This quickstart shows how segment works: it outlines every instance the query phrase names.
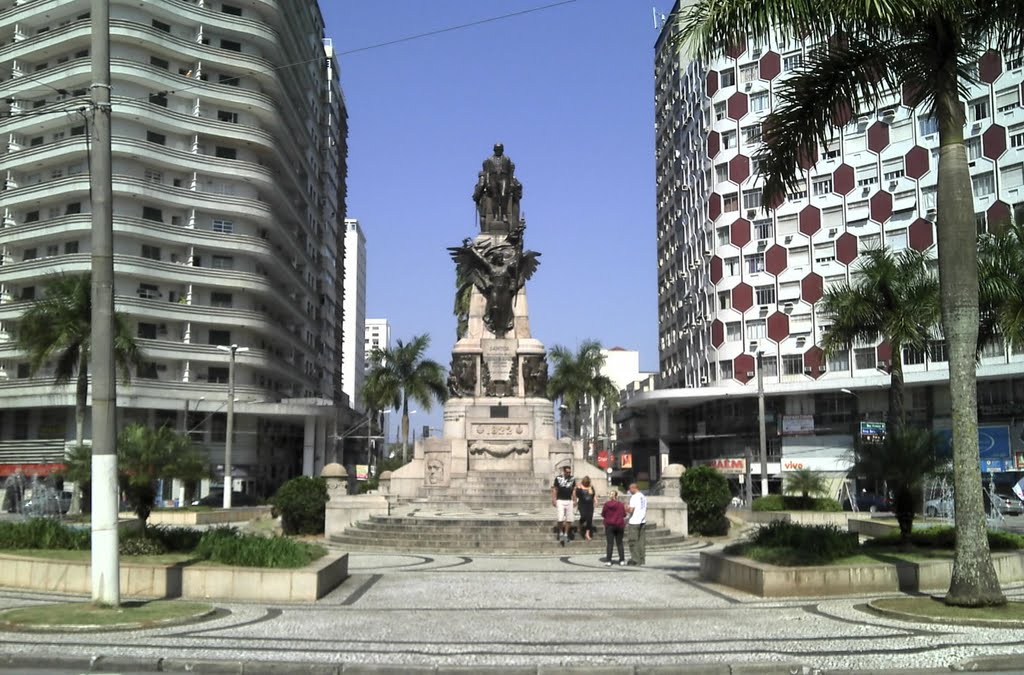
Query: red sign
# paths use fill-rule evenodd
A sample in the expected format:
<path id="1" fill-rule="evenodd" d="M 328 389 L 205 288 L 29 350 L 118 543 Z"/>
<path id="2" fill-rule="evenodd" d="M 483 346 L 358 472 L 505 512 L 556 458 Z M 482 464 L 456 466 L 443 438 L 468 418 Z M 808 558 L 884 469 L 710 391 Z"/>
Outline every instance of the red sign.
<path id="1" fill-rule="evenodd" d="M 67 467 L 62 463 L 54 463 L 52 464 L 0 464 L 0 476 L 6 476 L 14 474 L 20 469 L 23 474 L 28 477 L 37 476 L 47 476 L 53 473 L 60 473 Z"/>
<path id="2" fill-rule="evenodd" d="M 745 458 L 715 458 L 698 462 L 699 464 L 712 467 L 724 473 L 743 473 L 746 468 Z"/>
<path id="3" fill-rule="evenodd" d="M 597 466 L 602 469 L 608 468 L 611 464 L 611 458 L 609 450 L 600 450 L 597 454 Z"/>

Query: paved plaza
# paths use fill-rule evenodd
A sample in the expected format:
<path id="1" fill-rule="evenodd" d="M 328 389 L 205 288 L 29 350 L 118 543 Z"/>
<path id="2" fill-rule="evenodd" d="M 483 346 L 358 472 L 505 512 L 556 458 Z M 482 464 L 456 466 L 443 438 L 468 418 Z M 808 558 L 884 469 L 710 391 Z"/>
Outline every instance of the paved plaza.
<path id="1" fill-rule="evenodd" d="M 279 605 L 215 603 L 225 611 L 200 624 L 125 632 L 35 633 L 0 632 L 0 671 L 21 672 L 33 664 L 43 668 L 77 667 L 100 655 L 95 668 L 104 672 L 184 669 L 194 663 L 196 672 L 210 671 L 201 663 L 225 660 L 259 665 L 282 664 L 276 672 L 292 672 L 302 664 L 345 665 L 344 672 L 399 672 L 413 665 L 442 672 L 456 666 L 462 673 L 498 666 L 518 672 L 558 672 L 580 666 L 587 672 L 806 672 L 848 670 L 977 668 L 1024 672 L 1024 636 L 1020 630 L 907 623 L 869 614 L 862 607 L 868 598 L 764 600 L 700 581 L 698 574 L 700 544 L 695 542 L 688 550 L 649 554 L 647 567 L 608 568 L 592 556 L 575 555 L 571 545 L 559 556 L 433 556 L 352 553 L 349 580 L 315 605 Z M 9 590 L 0 592 L 0 607 L 10 607 L 64 599 L 58 596 Z M 1007 589 L 1014 599 L 1024 600 L 1024 584 Z M 971 659 L 995 656 L 1012 658 L 977 662 Z"/>

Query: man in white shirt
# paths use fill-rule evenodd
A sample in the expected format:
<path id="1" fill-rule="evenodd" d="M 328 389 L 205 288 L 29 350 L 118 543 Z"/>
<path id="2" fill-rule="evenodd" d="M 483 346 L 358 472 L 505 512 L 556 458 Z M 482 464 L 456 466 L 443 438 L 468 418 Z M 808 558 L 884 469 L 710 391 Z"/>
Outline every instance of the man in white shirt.
<path id="1" fill-rule="evenodd" d="M 646 521 L 647 499 L 645 495 L 640 492 L 637 484 L 633 483 L 629 485 L 630 500 L 626 508 L 627 518 L 627 529 L 626 533 L 630 556 L 629 565 L 638 566 L 645 564 L 645 535 L 644 530 Z"/>

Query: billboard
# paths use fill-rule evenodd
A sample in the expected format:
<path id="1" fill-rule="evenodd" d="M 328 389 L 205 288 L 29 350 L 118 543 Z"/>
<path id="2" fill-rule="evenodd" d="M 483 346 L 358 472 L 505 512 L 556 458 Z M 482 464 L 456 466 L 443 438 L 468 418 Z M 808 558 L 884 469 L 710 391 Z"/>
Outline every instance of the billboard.
<path id="1" fill-rule="evenodd" d="M 1009 427 L 1004 425 L 1000 426 L 992 425 L 978 425 L 979 460 L 989 460 L 989 466 L 994 468 L 999 466 L 998 461 L 1008 466 L 1011 464 L 1011 445 Z M 937 453 L 940 457 L 950 458 L 952 454 L 952 429 L 940 429 L 935 431 L 939 438 Z"/>

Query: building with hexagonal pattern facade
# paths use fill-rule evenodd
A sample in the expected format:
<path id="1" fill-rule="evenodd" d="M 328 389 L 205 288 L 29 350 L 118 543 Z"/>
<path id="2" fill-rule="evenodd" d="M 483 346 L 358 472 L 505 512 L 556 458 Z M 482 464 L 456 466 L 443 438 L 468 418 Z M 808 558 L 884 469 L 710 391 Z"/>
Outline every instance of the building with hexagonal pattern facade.
<path id="1" fill-rule="evenodd" d="M 785 418 L 810 417 L 812 436 L 834 431 L 848 440 L 857 419 L 885 413 L 885 397 L 863 393 L 888 385 L 889 345 L 882 343 L 854 345 L 852 350 L 825 358 L 819 345 L 830 323 L 815 307 L 828 289 L 851 279 L 862 251 L 881 246 L 935 251 L 937 125 L 925 111 L 906 106 L 902 92 L 895 92 L 876 109 L 847 112 L 833 138 L 802 164 L 800 185 L 778 204 L 764 204 L 756 159 L 763 121 L 777 99 L 780 83 L 801 66 L 809 45 L 791 40 L 739 44 L 708 64 L 691 62 L 671 42 L 675 22 L 667 20 L 655 46 L 655 96 L 660 359 L 659 390 L 630 403 L 639 407 L 657 400 L 662 411 L 674 404 L 699 412 L 679 437 L 711 436 L 708 406 L 726 396 L 735 401 L 732 414 L 746 416 L 757 385 L 753 354 L 761 352 L 763 381 L 776 434 L 769 441 L 776 470 L 785 458 Z M 969 87 L 965 136 L 973 181 L 978 229 L 1024 213 L 1024 113 L 1021 103 L 1022 56 L 988 51 L 978 61 L 978 83 Z M 948 377 L 944 343 L 939 333 L 924 354 L 905 350 L 903 358 L 914 419 L 940 428 L 949 409 L 944 387 Z M 1024 412 L 1024 355 L 996 345 L 983 351 L 978 371 L 980 405 Z M 742 449 L 690 442 L 684 461 L 739 453 Z M 660 420 L 660 454 L 679 460 L 666 436 L 672 423 Z M 982 421 L 1018 426 L 1013 418 L 982 414 Z"/>

